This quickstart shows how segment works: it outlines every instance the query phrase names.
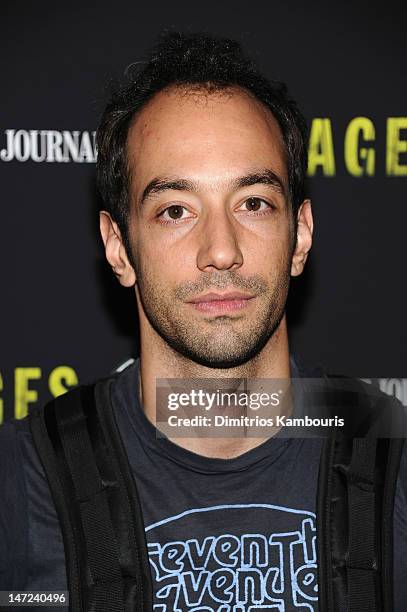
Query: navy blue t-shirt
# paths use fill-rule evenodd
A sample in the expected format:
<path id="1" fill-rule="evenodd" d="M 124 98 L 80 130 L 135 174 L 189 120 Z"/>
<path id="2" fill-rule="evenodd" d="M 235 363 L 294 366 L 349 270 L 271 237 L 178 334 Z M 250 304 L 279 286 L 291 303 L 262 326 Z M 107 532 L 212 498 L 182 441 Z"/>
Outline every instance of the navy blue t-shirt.
<path id="1" fill-rule="evenodd" d="M 117 376 L 112 393 L 112 404 L 140 495 L 154 589 L 154 609 L 158 612 L 183 611 L 198 612 L 243 612 L 261 609 L 285 611 L 318 609 L 316 538 L 316 508 L 317 478 L 321 448 L 321 439 L 271 438 L 253 449 L 233 459 L 208 458 L 187 450 L 166 438 L 156 438 L 156 428 L 147 418 L 138 401 L 138 361 Z M 33 445 L 26 420 L 7 423 L 0 430 L 0 488 L 3 500 L 0 506 L 0 590 L 47 590 L 67 588 L 62 538 L 56 513 L 43 471 Z M 395 612 L 403 612 L 407 606 L 407 455 L 404 451 L 397 487 L 394 518 L 394 550 Z"/>

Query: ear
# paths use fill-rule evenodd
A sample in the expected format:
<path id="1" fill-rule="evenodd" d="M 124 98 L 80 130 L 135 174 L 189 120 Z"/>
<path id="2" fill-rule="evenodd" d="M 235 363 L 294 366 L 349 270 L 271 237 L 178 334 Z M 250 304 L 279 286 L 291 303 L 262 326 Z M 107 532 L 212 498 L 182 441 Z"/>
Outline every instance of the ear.
<path id="1" fill-rule="evenodd" d="M 120 284 L 126 287 L 133 287 L 136 281 L 136 277 L 134 269 L 129 262 L 118 225 L 111 217 L 107 211 L 100 211 L 100 230 L 105 249 L 106 258 L 110 265 Z"/>
<path id="2" fill-rule="evenodd" d="M 310 199 L 305 199 L 298 210 L 297 221 L 297 238 L 296 245 L 292 259 L 291 272 L 291 276 L 297 276 L 301 274 L 304 268 L 308 255 L 308 253 L 312 246 L 313 220 Z"/>

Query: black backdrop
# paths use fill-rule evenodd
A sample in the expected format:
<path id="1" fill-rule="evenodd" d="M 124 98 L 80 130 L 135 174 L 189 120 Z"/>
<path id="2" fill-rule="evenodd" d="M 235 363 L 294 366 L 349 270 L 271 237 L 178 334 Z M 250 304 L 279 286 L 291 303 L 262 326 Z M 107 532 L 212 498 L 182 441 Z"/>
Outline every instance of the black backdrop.
<path id="1" fill-rule="evenodd" d="M 106 83 L 121 75 L 126 66 L 141 59 L 163 28 L 198 30 L 238 38 L 270 77 L 285 80 L 312 125 L 312 170 L 309 182 L 316 225 L 314 247 L 305 276 L 293 282 L 288 311 L 292 346 L 310 362 L 321 363 L 334 372 L 371 378 L 407 403 L 406 256 L 407 119 L 405 66 L 407 44 L 405 34 L 407 10 L 392 2 L 349 3 L 344 9 L 340 0 L 331 3 L 277 2 L 146 2 L 101 0 L 81 3 L 3 2 L 1 6 L 1 120 L 0 133 L 2 294 L 1 301 L 0 408 L 4 418 L 23 416 L 29 408 L 78 381 L 88 381 L 104 375 L 137 351 L 137 323 L 134 293 L 119 287 L 103 259 L 102 243 L 98 235 L 97 198 L 93 187 L 94 168 L 93 133 L 106 96 Z"/>

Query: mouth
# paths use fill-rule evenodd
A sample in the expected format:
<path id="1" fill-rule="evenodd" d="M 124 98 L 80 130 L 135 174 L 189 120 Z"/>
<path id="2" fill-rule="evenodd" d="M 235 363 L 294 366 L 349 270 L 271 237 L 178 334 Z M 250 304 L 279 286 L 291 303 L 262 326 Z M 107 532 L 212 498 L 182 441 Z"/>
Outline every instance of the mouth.
<path id="1" fill-rule="evenodd" d="M 212 314 L 216 314 L 228 312 L 233 312 L 242 310 L 247 307 L 254 300 L 255 296 L 239 292 L 217 293 L 211 292 L 192 299 L 187 302 L 189 304 L 196 310 Z"/>

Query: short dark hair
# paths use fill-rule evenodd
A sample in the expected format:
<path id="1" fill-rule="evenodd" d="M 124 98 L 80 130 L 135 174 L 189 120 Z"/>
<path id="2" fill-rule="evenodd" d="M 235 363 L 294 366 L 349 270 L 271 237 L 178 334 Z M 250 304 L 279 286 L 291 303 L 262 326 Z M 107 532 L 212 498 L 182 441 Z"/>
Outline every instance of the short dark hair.
<path id="1" fill-rule="evenodd" d="M 156 93 L 170 86 L 200 86 L 210 92 L 235 87 L 242 88 L 259 100 L 270 110 L 281 128 L 286 150 L 290 198 L 294 219 L 299 206 L 304 199 L 307 158 L 306 143 L 306 122 L 296 104 L 291 98 L 284 83 L 267 79 L 244 54 L 239 43 L 233 40 L 216 38 L 205 34 L 189 34 L 170 32 L 163 35 L 145 63 L 136 64 L 136 72 L 126 78 L 113 94 L 102 115 L 96 138 L 98 154 L 96 175 L 98 187 L 106 208 L 118 225 L 127 249 L 129 249 L 127 222 L 129 210 L 129 174 L 127 164 L 126 146 L 128 133 L 133 117 Z"/>

